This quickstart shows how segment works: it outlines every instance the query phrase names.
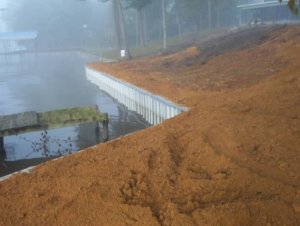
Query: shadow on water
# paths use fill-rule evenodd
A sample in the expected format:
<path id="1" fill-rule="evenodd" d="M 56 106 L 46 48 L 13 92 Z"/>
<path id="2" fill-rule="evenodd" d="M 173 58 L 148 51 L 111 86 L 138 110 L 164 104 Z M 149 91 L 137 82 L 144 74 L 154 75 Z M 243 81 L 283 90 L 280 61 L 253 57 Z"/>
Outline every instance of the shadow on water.
<path id="1" fill-rule="evenodd" d="M 31 54 L 0 56 L 0 115 L 6 115 L 29 111 L 43 112 L 48 111 L 67 108 L 97 105 L 101 112 L 107 112 L 109 115 L 109 138 L 113 139 L 126 134 L 148 127 L 149 125 L 143 118 L 117 102 L 90 82 L 86 80 L 84 64 L 96 60 L 93 56 L 83 55 L 75 51 L 73 52 L 58 52 Z M 82 124 L 77 126 L 71 126 L 59 129 L 27 133 L 20 135 L 6 136 L 4 145 L 6 156 L 0 156 L 0 177 L 58 156 L 75 152 L 79 150 L 96 144 L 102 141 L 102 126 L 98 132 L 96 122 Z"/>

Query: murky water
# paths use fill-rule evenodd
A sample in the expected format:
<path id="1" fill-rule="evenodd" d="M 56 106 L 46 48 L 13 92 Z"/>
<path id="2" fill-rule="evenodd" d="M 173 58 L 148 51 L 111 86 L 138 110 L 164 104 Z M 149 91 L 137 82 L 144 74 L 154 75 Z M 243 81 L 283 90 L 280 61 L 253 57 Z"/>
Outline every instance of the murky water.
<path id="1" fill-rule="evenodd" d="M 85 55 L 75 52 L 64 52 L 31 54 L 13 55 L 5 56 L 0 54 L 0 115 L 6 115 L 28 111 L 36 111 L 41 112 L 74 107 L 97 105 L 102 112 L 108 112 L 110 121 L 109 126 L 109 133 L 110 139 L 138 130 L 145 128 L 149 125 L 142 117 L 127 109 L 90 82 L 86 80 L 84 64 L 95 59 L 91 56 Z M 45 155 L 52 157 L 62 154 L 67 154 L 96 144 L 102 141 L 100 128 L 100 137 L 96 131 L 96 123 L 89 123 L 76 126 L 57 129 L 47 131 L 45 136 L 45 132 L 41 131 L 5 137 L 5 146 L 6 154 L 0 161 L 0 176 L 10 173 L 46 160 Z"/>

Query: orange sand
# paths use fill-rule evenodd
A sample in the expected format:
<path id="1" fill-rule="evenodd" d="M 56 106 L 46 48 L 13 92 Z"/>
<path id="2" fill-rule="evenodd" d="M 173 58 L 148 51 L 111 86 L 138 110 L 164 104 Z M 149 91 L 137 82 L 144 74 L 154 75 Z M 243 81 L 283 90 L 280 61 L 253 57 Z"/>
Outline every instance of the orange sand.
<path id="1" fill-rule="evenodd" d="M 198 43 L 180 52 L 161 55 L 115 64 L 95 64 L 94 67 L 168 98 L 180 104 L 190 107 L 190 111 L 159 125 L 58 160 L 45 163 L 29 174 L 22 174 L 0 183 L 0 225 L 173 225 L 300 225 L 300 47 L 300 26 L 261 29 L 265 37 L 244 46 L 250 36 L 246 32 L 244 36 L 245 40 L 236 37 L 245 31 L 238 32 L 208 43 Z M 204 45 L 211 45 L 208 50 Z"/>

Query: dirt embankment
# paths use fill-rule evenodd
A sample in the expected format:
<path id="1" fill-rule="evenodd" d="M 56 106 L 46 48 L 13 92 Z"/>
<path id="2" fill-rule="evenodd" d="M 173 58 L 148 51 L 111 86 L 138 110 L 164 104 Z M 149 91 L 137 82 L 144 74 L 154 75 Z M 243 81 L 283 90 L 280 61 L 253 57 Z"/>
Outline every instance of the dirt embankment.
<path id="1" fill-rule="evenodd" d="M 190 111 L 168 121 L 163 124 L 90 149 L 84 152 L 42 165 L 28 175 L 20 175 L 0 183 L 0 221 L 5 225 L 260 225 L 300 225 L 300 53 L 300 27 L 293 26 L 242 31 L 185 49 L 176 53 L 165 54 L 117 64 L 93 65 L 94 67 L 190 107 Z M 264 38 L 246 39 L 255 35 L 258 31 Z"/>

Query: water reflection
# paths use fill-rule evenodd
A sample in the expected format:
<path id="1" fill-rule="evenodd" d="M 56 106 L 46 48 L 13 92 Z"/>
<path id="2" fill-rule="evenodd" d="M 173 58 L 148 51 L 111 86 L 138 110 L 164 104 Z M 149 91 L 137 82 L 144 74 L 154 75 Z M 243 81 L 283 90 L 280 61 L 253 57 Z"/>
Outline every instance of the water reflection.
<path id="1" fill-rule="evenodd" d="M 66 108 L 97 105 L 102 112 L 107 112 L 110 118 L 109 129 L 109 137 L 112 139 L 149 126 L 143 119 L 135 113 L 125 108 L 108 95 L 86 80 L 84 64 L 88 61 L 96 59 L 91 56 L 84 56 L 77 52 L 54 52 L 50 53 L 27 54 L 0 56 L 0 115 L 6 115 L 28 111 L 35 111 L 42 112 Z M 34 152 L 33 143 L 40 142 L 41 136 L 41 132 L 33 132 L 15 136 L 11 136 L 5 137 L 5 147 L 7 155 L 5 159 L 6 168 L 0 163 L 0 176 L 4 175 L 32 164 L 38 163 L 37 159 L 44 161 L 42 152 Z M 101 134 L 102 126 L 99 133 L 95 122 L 59 129 L 50 130 L 46 132 L 51 138 L 49 144 L 50 156 L 55 156 L 57 154 L 59 139 L 63 144 L 67 139 L 68 145 L 72 144 L 72 152 L 95 144 L 102 140 Z"/>

